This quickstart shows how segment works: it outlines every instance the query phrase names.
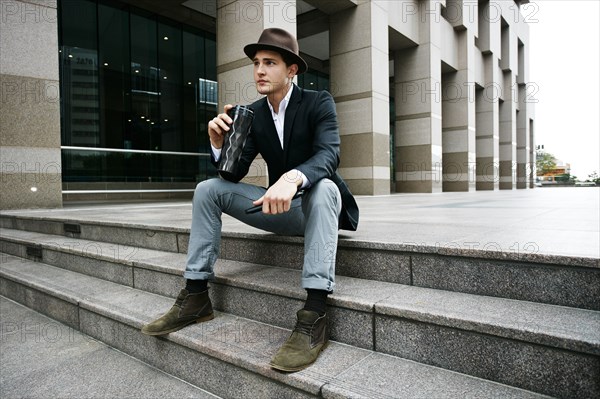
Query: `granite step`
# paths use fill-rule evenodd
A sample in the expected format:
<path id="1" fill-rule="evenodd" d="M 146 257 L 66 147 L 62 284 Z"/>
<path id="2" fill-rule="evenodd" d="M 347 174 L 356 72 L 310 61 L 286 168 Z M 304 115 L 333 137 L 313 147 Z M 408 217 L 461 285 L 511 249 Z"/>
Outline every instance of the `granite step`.
<path id="1" fill-rule="evenodd" d="M 487 250 L 467 250 L 458 248 L 356 241 L 340 237 L 336 259 L 336 275 L 450 291 L 544 303 L 585 309 L 600 310 L 600 260 L 592 258 L 553 256 L 524 252 L 507 252 Z M 74 219 L 27 216 L 0 215 L 1 234 L 8 237 L 19 237 L 15 231 L 47 234 L 115 244 L 123 252 L 132 247 L 138 249 L 147 249 L 186 254 L 190 229 L 129 223 L 103 222 L 96 214 L 87 219 Z M 224 230 L 221 245 L 221 259 L 296 269 L 301 270 L 304 254 L 302 237 L 280 237 L 269 234 L 239 233 Z M 330 249 L 314 249 L 314 256 L 331 256 Z"/>
<path id="2" fill-rule="evenodd" d="M 563 392 L 571 394 L 573 385 L 581 385 L 594 392 L 600 392 L 595 380 L 600 374 L 600 312 L 565 307 L 452 292 L 338 276 L 336 291 L 330 298 L 333 339 L 358 347 L 390 354 L 535 391 L 550 393 Z M 184 283 L 181 276 L 185 255 L 144 249 L 118 248 L 111 244 L 43 235 L 26 237 L 42 247 L 44 262 L 162 295 L 174 297 Z M 300 271 L 232 261 L 220 260 L 215 267 L 218 278 L 210 292 L 216 309 L 288 329 L 293 327 L 292 315 L 302 306 L 305 293 L 300 287 Z M 12 253 L 18 255 L 26 251 L 17 242 L 27 233 L 19 232 L 11 237 Z"/>
<path id="3" fill-rule="evenodd" d="M 154 399 L 164 392 L 163 398 L 182 398 L 215 399 L 220 398 L 179 379 L 165 373 L 72 328 L 4 297 L 0 296 L 0 311 L 2 323 L 0 346 L 2 361 L 2 385 L 0 390 L 2 398 L 53 398 L 70 399 L 93 398 Z"/>
<path id="4" fill-rule="evenodd" d="M 270 369 L 267 362 L 289 334 L 289 330 L 225 313 L 217 312 L 214 320 L 191 326 L 162 338 L 145 336 L 138 331 L 142 325 L 156 317 L 172 304 L 172 299 L 79 273 L 5 254 L 0 265 L 0 294 L 59 321 L 165 372 L 221 397 L 273 397 L 378 398 L 391 397 L 410 398 L 541 398 L 540 394 L 384 354 L 332 341 L 313 366 L 297 373 L 285 374 Z"/>

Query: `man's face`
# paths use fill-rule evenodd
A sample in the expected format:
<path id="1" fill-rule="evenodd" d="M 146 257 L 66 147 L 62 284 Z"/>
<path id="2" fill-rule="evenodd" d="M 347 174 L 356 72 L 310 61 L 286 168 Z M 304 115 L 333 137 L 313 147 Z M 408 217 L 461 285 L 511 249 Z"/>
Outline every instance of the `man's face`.
<path id="1" fill-rule="evenodd" d="M 267 95 L 285 91 L 287 87 L 291 82 L 297 71 L 297 65 L 293 64 L 289 66 L 286 65 L 281 55 L 277 52 L 265 50 L 258 50 L 254 58 L 254 78 L 258 92 L 263 95 Z"/>

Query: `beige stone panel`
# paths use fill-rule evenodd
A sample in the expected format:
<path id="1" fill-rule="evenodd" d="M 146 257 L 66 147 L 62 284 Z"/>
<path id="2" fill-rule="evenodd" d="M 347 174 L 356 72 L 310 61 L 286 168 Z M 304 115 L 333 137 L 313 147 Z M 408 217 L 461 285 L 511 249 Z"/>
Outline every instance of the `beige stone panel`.
<path id="1" fill-rule="evenodd" d="M 60 116 L 59 87 L 58 82 L 11 75 L 0 75 L 0 95 L 1 99 L 0 116 L 0 146 L 47 147 L 60 148 Z"/>
<path id="2" fill-rule="evenodd" d="M 440 49 L 431 44 L 421 44 L 420 46 L 396 52 L 394 60 L 395 78 L 395 82 L 412 81 L 433 77 L 435 78 L 441 76 L 441 54 Z"/>
<path id="3" fill-rule="evenodd" d="M 396 146 L 411 146 L 418 145 L 437 144 L 432 142 L 432 124 L 436 122 L 441 123 L 439 119 L 426 117 L 424 118 L 408 119 L 396 121 L 396 127 L 395 140 Z"/>
<path id="4" fill-rule="evenodd" d="M 499 146 L 499 158 L 504 161 L 509 161 L 516 160 L 515 157 L 516 148 L 513 142 L 513 144 L 507 143 L 500 143 Z"/>
<path id="5" fill-rule="evenodd" d="M 418 12 L 419 2 L 418 0 L 398 0 L 394 1 L 382 1 L 377 2 L 388 9 L 388 25 L 404 36 L 416 43 L 419 39 L 419 16 Z"/>
<path id="6" fill-rule="evenodd" d="M 0 74 L 23 76 L 55 81 L 59 80 L 58 55 L 58 38 L 57 15 L 56 9 L 14 1 L 2 1 L 2 18 L 0 18 L 0 45 L 2 56 L 0 56 Z M 6 11 L 14 7 L 18 11 Z"/>
<path id="7" fill-rule="evenodd" d="M 23 0 L 22 3 L 28 3 L 41 6 L 44 7 L 57 9 L 57 0 Z M 40 13 L 40 18 L 43 17 L 42 10 L 37 10 L 35 11 Z"/>
<path id="8" fill-rule="evenodd" d="M 435 81 L 431 79 L 422 79 L 415 81 L 396 83 L 395 101 L 396 105 L 396 116 L 399 117 L 425 113 L 430 113 L 441 118 L 442 108 L 441 91 L 441 86 L 439 81 Z"/>
<path id="9" fill-rule="evenodd" d="M 462 129 L 458 130 L 442 130 L 442 144 L 444 156 L 448 153 L 456 153 L 469 151 L 469 131 L 466 129 Z"/>
<path id="10" fill-rule="evenodd" d="M 217 61 L 219 66 L 243 59 L 247 57 L 243 51 L 243 47 L 247 44 L 256 42 L 264 28 L 263 21 L 263 2 L 259 0 L 251 2 L 241 0 L 219 5 L 217 12 L 217 38 L 218 42 L 217 51 Z"/>
<path id="11" fill-rule="evenodd" d="M 364 134 L 348 135 L 342 137 L 340 149 L 341 157 L 340 168 L 355 167 L 369 167 L 378 166 L 389 167 L 389 136 L 375 133 L 362 133 Z"/>
<path id="12" fill-rule="evenodd" d="M 476 175 L 481 176 L 498 176 L 499 172 L 499 164 L 498 160 L 491 157 L 477 157 L 476 162 Z"/>
<path id="13" fill-rule="evenodd" d="M 357 50 L 332 56 L 330 58 L 330 68 L 331 84 L 336 87 L 336 97 L 346 96 L 359 93 L 372 92 L 372 82 L 371 75 L 373 72 L 373 66 L 371 62 L 372 50 L 369 48 L 363 48 Z"/>
<path id="14" fill-rule="evenodd" d="M 476 190 L 479 191 L 493 191 L 498 189 L 498 184 L 494 183 L 495 182 L 483 181 L 477 181 L 476 184 Z"/>
<path id="15" fill-rule="evenodd" d="M 367 3 L 363 3 L 357 7 L 348 9 L 333 15 L 330 20 L 330 57 L 364 48 L 371 46 L 371 5 Z"/>
<path id="16" fill-rule="evenodd" d="M 507 161 L 501 160 L 499 163 L 499 168 L 500 176 L 503 177 L 512 177 L 513 173 L 513 165 L 516 166 L 512 161 Z"/>
<path id="17" fill-rule="evenodd" d="M 384 7 L 381 6 L 382 2 L 371 1 L 371 40 L 370 45 L 375 48 L 387 54 L 389 47 L 388 19 L 388 14 Z"/>
<path id="18" fill-rule="evenodd" d="M 373 165 L 374 142 L 373 138 L 373 134 L 369 132 L 369 133 L 356 134 L 343 136 L 341 140 L 340 150 L 341 158 L 339 168 L 364 167 Z"/>
<path id="19" fill-rule="evenodd" d="M 389 134 L 382 134 L 374 133 L 372 136 L 374 150 L 373 155 L 373 166 L 378 167 L 390 168 L 390 145 Z"/>
<path id="20" fill-rule="evenodd" d="M 440 48 L 441 52 L 441 60 L 453 68 L 458 69 L 459 67 L 458 52 L 457 39 L 456 41 L 457 34 L 447 20 L 441 18 L 439 25 L 441 33 L 441 44 Z"/>
<path id="21" fill-rule="evenodd" d="M 443 102 L 442 109 L 443 109 L 442 114 L 443 117 L 442 122 L 442 127 L 447 128 L 452 127 L 475 126 L 475 108 L 474 103 L 465 98 L 457 99 Z"/>
<path id="22" fill-rule="evenodd" d="M 476 180 L 475 171 L 476 162 L 469 153 L 464 152 L 462 153 L 445 153 L 443 160 L 443 191 L 473 191 L 476 189 L 475 184 Z"/>
<path id="23" fill-rule="evenodd" d="M 225 104 L 235 104 L 246 105 L 258 100 L 262 96 L 257 92 L 253 77 L 253 69 L 251 65 L 248 66 L 225 72 L 218 75 L 219 104 L 218 109 L 221 110 Z"/>
<path id="24" fill-rule="evenodd" d="M 347 168 L 339 168 L 339 173 L 346 179 L 384 179 L 389 180 L 390 176 L 390 167 L 349 167 Z"/>
<path id="25" fill-rule="evenodd" d="M 372 195 L 374 191 L 374 180 L 370 179 L 344 179 L 348 186 L 351 192 L 355 195 Z"/>
<path id="26" fill-rule="evenodd" d="M 489 52 L 500 55 L 501 47 L 501 13 L 497 6 L 498 2 L 494 3 L 491 7 L 489 2 L 485 2 L 478 5 L 478 18 L 482 23 L 478 32 L 478 38 L 479 48 L 485 53 Z"/>
<path id="27" fill-rule="evenodd" d="M 375 179 L 374 182 L 374 191 L 373 195 L 389 195 L 391 190 L 391 183 L 389 178 L 387 179 Z"/>
<path id="28" fill-rule="evenodd" d="M 386 195 L 390 193 L 390 183 L 389 179 L 345 179 L 351 192 L 356 195 Z"/>
<path id="29" fill-rule="evenodd" d="M 426 171 L 432 171 L 432 165 L 436 162 L 433 158 L 432 153 L 432 146 L 428 145 L 417 145 L 413 146 L 395 147 L 396 171 L 399 172 Z"/>
<path id="30" fill-rule="evenodd" d="M 476 117 L 476 136 L 486 136 L 493 135 L 495 131 L 498 136 L 497 128 L 498 124 L 498 115 L 491 111 L 485 112 L 477 112 Z"/>
<path id="31" fill-rule="evenodd" d="M 476 151 L 479 156 L 490 156 L 490 157 L 494 156 L 495 150 L 495 145 L 494 145 L 497 140 L 491 137 L 482 137 L 476 139 Z"/>
<path id="32" fill-rule="evenodd" d="M 473 191 L 475 190 L 475 186 L 474 182 L 471 186 L 468 181 L 444 181 L 442 184 L 442 188 L 443 192 L 464 192 Z"/>
<path id="33" fill-rule="evenodd" d="M 372 72 L 371 76 L 372 82 L 372 91 L 388 98 L 389 94 L 389 56 L 387 51 L 382 51 L 376 48 L 372 48 L 371 53 L 371 64 Z M 364 68 L 358 68 L 362 70 Z"/>
<path id="34" fill-rule="evenodd" d="M 57 174 L 59 177 L 61 173 L 61 152 L 60 148 L 37 147 L 24 147 L 2 146 L 0 149 L 0 156 L 3 173 L 8 173 L 27 174 L 31 173 L 36 174 Z"/>
<path id="35" fill-rule="evenodd" d="M 52 174 L 47 175 L 35 173 L 7 173 L 1 172 L 0 177 L 3 187 L 10 187 L 10 189 L 4 189 L 0 190 L 0 209 L 48 208 L 62 207 L 61 180 L 60 175 Z M 36 190 L 32 191 L 33 186 Z"/>
<path id="36" fill-rule="evenodd" d="M 389 136 L 390 124 L 389 101 L 388 95 L 383 96 L 377 93 L 373 93 L 372 101 L 373 107 L 372 111 L 373 125 L 373 132 Z"/>
<path id="37" fill-rule="evenodd" d="M 474 74 L 474 82 L 482 87 L 485 86 L 485 68 L 484 57 L 480 49 L 476 47 L 474 49 L 474 58 L 473 62 L 474 68 L 473 72 Z"/>
<path id="38" fill-rule="evenodd" d="M 358 100 L 345 101 L 336 103 L 336 108 L 338 119 L 340 134 L 342 136 L 371 132 L 373 124 L 372 115 L 372 98 L 363 98 Z"/>
<path id="39" fill-rule="evenodd" d="M 427 193 L 440 192 L 436 189 L 436 185 L 430 180 L 424 180 L 420 181 L 400 181 L 396 182 L 396 191 L 406 193 Z"/>

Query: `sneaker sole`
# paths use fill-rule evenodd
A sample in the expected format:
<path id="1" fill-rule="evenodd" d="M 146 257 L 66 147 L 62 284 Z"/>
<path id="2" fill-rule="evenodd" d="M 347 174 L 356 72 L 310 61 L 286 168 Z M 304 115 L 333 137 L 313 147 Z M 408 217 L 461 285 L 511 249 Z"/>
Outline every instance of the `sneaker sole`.
<path id="1" fill-rule="evenodd" d="M 214 319 L 214 315 L 212 312 L 211 314 L 194 320 L 192 320 L 180 326 L 167 330 L 151 332 L 146 331 L 142 329 L 142 331 L 141 329 L 142 334 L 152 336 L 158 336 L 165 335 L 170 333 L 175 332 L 186 327 L 190 325 L 207 321 Z"/>

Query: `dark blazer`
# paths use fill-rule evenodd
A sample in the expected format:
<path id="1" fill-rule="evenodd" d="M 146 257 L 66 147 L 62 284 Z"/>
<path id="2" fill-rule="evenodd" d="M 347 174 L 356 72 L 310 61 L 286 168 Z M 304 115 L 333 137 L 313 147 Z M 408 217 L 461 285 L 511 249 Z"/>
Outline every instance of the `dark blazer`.
<path id="1" fill-rule="evenodd" d="M 301 171 L 313 185 L 323 178 L 329 178 L 338 186 L 342 199 L 342 209 L 338 228 L 355 231 L 359 220 L 359 210 L 355 200 L 343 179 L 337 172 L 339 163 L 340 139 L 335 106 L 332 96 L 328 92 L 307 90 L 295 86 L 285 112 L 284 137 L 284 144 L 282 149 L 267 101 L 266 96 L 250 105 L 254 112 L 254 118 L 251 131 L 246 142 L 236 175 L 232 180 L 236 182 L 242 179 L 248 172 L 251 163 L 258 154 L 262 155 L 268 167 L 269 186 L 273 185 L 283 174 L 293 169 Z"/>

